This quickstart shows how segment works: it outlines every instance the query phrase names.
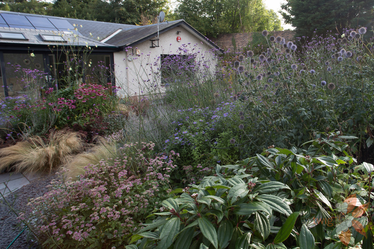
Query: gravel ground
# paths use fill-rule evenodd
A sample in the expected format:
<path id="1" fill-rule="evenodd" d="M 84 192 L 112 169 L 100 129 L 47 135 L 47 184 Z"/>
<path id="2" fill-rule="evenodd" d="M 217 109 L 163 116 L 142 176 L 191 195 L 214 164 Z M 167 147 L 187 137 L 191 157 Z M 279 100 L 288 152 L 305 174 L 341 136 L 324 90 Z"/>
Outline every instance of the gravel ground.
<path id="1" fill-rule="evenodd" d="M 10 244 L 18 235 L 22 231 L 25 226 L 17 221 L 17 215 L 11 211 L 10 205 L 17 213 L 23 210 L 27 203 L 30 198 L 34 198 L 42 195 L 48 191 L 47 185 L 49 185 L 52 179 L 56 178 L 56 175 L 52 174 L 47 176 L 42 177 L 33 181 L 29 184 L 21 188 L 12 194 L 11 194 L 6 197 L 6 201 L 0 196 L 0 249 L 6 249 Z M 22 234 L 13 244 L 9 249 L 16 249 L 14 248 L 24 249 L 28 248 L 37 249 L 41 248 L 34 242 L 30 240 L 31 236 L 31 232 L 27 228 Z"/>

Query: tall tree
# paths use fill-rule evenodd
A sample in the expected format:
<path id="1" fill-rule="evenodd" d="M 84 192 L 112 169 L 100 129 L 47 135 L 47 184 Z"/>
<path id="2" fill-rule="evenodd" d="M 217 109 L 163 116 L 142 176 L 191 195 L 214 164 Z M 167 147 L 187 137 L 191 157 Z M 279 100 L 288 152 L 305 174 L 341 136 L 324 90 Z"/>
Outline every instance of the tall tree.
<path id="1" fill-rule="evenodd" d="M 23 0 L 15 0 L 17 1 L 8 2 L 4 2 L 0 4 L 0 8 L 1 10 L 18 12 L 36 14 L 46 15 L 47 13 L 48 15 L 51 10 L 53 5 L 52 3 L 34 0 L 27 0 L 29 1 Z"/>
<path id="2" fill-rule="evenodd" d="M 340 32 L 345 28 L 355 28 L 358 26 L 369 26 L 373 19 L 372 19 L 374 4 L 374 0 L 316 0 L 312 1 L 306 0 L 287 0 L 287 3 L 282 5 L 283 12 L 282 13 L 286 23 L 292 24 L 296 29 L 296 36 L 312 36 L 314 31 L 317 34 L 325 34 L 327 30 L 337 30 Z"/>
<path id="3" fill-rule="evenodd" d="M 209 37 L 215 37 L 220 34 L 225 33 L 243 32 L 262 31 L 263 29 L 274 30 L 281 30 L 280 21 L 275 12 L 265 9 L 262 0 L 179 0 L 179 5 L 176 10 L 177 17 L 184 19 L 203 34 Z"/>

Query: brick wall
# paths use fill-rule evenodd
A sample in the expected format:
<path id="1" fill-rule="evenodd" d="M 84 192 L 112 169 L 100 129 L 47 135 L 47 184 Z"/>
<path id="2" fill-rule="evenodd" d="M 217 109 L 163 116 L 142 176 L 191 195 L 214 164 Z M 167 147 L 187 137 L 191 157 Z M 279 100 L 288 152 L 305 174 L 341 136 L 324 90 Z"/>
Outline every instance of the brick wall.
<path id="1" fill-rule="evenodd" d="M 211 39 L 212 41 L 225 50 L 229 49 L 232 50 L 234 49 L 232 42 L 232 37 L 234 37 L 236 44 L 237 50 L 240 50 L 239 51 L 243 48 L 248 45 L 248 43 L 252 38 L 252 33 L 233 33 L 229 34 L 223 34 L 221 35 L 216 38 Z M 294 31 L 275 31 L 271 34 L 276 37 L 279 36 L 283 37 L 288 41 L 294 41 Z"/>

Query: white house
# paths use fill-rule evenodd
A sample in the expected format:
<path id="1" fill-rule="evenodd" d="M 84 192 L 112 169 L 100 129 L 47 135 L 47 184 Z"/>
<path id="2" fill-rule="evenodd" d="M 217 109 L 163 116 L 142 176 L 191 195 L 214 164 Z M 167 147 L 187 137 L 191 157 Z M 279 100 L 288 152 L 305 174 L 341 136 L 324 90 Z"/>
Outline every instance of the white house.
<path id="1" fill-rule="evenodd" d="M 189 61 L 193 60 L 197 67 L 207 70 L 214 70 L 214 55 L 221 52 L 220 48 L 183 20 L 174 21 L 144 26 L 102 22 L 4 11 L 0 11 L 0 65 L 1 81 L 3 88 L 0 92 L 0 97 L 22 95 L 24 88 L 21 78 L 30 77 L 40 85 L 59 87 L 75 82 L 112 83 L 120 87 L 119 96 L 126 96 L 145 93 L 152 91 L 163 91 L 165 86 L 162 73 L 169 74 L 170 65 L 165 71 L 160 70 L 162 62 L 170 58 L 180 57 Z M 179 65 L 180 68 L 187 65 Z M 210 61 L 210 69 L 208 65 Z"/>

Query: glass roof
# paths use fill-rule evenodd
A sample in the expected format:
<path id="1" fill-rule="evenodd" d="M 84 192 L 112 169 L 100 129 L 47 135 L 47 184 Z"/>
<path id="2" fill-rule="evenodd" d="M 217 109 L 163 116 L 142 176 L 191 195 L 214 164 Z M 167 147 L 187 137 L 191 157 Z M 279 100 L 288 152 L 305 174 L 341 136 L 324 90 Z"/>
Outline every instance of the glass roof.
<path id="1" fill-rule="evenodd" d="M 27 18 L 33 26 L 37 29 L 42 29 L 57 30 L 55 26 L 50 22 L 48 18 L 40 17 L 31 16 L 27 16 Z"/>
<path id="2" fill-rule="evenodd" d="M 14 40 L 12 39 L 21 40 L 27 40 L 25 36 L 21 33 L 12 33 L 4 32 L 0 32 L 0 39 L 10 39 Z"/>
<path id="3" fill-rule="evenodd" d="M 50 20 L 56 28 L 61 31 L 62 30 L 69 30 L 73 31 L 74 29 L 74 27 L 66 20 L 59 19 L 49 18 L 49 22 Z"/>
<path id="4" fill-rule="evenodd" d="M 19 15 L 9 14 L 3 13 L 2 16 L 10 27 L 25 28 L 34 28 L 33 26 L 28 20 L 25 16 Z"/>

